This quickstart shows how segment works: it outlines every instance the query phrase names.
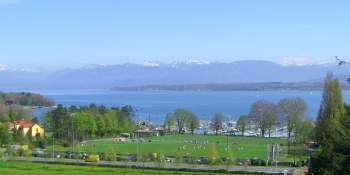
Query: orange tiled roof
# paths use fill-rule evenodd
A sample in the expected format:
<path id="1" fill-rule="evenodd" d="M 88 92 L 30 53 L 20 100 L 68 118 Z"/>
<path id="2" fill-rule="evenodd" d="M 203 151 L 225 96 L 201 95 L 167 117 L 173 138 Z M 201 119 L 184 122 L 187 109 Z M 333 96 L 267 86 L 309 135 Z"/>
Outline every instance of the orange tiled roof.
<path id="1" fill-rule="evenodd" d="M 36 123 L 28 120 L 22 119 L 18 121 L 15 121 L 15 123 L 19 124 L 24 128 L 26 128 L 34 126 Z M 43 128 L 43 126 L 38 124 L 39 126 Z"/>
<path id="2" fill-rule="evenodd" d="M 9 126 L 10 127 L 14 127 L 14 123 L 8 122 L 7 122 Z M 3 123 L 1 122 L 0 122 L 1 125 Z"/>

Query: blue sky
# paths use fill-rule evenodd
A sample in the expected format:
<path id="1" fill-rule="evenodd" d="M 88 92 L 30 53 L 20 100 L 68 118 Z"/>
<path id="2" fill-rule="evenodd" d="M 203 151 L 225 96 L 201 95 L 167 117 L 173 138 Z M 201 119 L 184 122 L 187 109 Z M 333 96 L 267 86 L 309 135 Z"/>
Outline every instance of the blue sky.
<path id="1" fill-rule="evenodd" d="M 146 60 L 157 60 L 167 63 L 190 60 L 228 62 L 232 62 L 240 60 L 274 60 L 293 59 L 301 61 L 333 61 L 336 54 L 340 59 L 350 60 L 350 1 L 261 1 L 255 0 L 233 1 L 215 1 L 195 0 L 191 1 L 171 0 L 162 1 L 142 0 L 138 1 L 118 0 L 0 0 L 0 67 L 5 65 L 12 68 L 31 68 L 44 67 L 49 69 L 78 68 L 88 64 L 104 64 L 109 65 L 122 64 L 127 62 L 140 63 Z"/>

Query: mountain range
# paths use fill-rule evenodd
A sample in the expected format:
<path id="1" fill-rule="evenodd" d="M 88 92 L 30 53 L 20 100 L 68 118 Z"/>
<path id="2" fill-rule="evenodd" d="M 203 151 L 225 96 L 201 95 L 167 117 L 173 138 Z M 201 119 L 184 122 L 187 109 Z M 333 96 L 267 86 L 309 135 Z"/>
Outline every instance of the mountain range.
<path id="1" fill-rule="evenodd" d="M 199 84 L 206 84 L 210 83 L 219 84 L 260 83 L 265 82 L 323 82 L 327 72 L 332 71 L 335 76 L 339 78 L 341 83 L 346 83 L 346 79 L 350 76 L 349 66 L 340 66 L 336 63 L 328 63 L 304 65 L 284 65 L 269 61 L 251 60 L 238 61 L 230 63 L 196 61 L 192 60 L 184 62 L 176 62 L 168 64 L 158 61 L 153 61 L 147 60 L 141 64 L 127 63 L 120 65 L 90 65 L 77 69 L 72 69 L 68 68 L 55 71 L 47 70 L 44 68 L 39 68 L 35 70 L 5 68 L 0 66 L 0 88 L 15 89 L 96 89 L 117 87 L 140 86 L 162 84 L 168 85 Z"/>

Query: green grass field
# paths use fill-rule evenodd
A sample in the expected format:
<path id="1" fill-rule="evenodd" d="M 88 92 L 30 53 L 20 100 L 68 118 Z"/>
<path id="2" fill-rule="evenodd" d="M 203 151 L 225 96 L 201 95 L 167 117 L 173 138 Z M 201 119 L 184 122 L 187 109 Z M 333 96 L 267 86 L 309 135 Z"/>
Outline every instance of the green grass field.
<path id="1" fill-rule="evenodd" d="M 42 162 L 37 162 L 15 161 L 0 161 L 0 174 L 23 175 L 56 175 L 84 175 L 91 174 L 98 175 L 121 174 L 130 175 L 128 174 L 136 175 L 147 174 L 151 175 L 156 174 L 179 175 L 190 175 L 194 174 L 198 175 L 221 174 L 227 174 L 225 173 L 221 173 L 213 172 L 215 173 L 205 172 L 196 172 L 192 173 L 191 170 L 183 171 L 166 170 L 162 169 L 161 170 L 149 169 L 144 169 L 144 173 L 142 168 L 138 169 L 134 169 L 129 166 L 125 169 L 124 167 L 113 167 L 109 168 L 109 166 L 94 166 L 92 170 L 92 165 L 85 165 L 55 164 L 45 164 Z M 259 173 L 251 173 L 247 172 L 246 175 L 261 174 Z M 241 172 L 237 174 L 245 174 Z M 235 174 L 231 172 L 230 174 Z"/>
<path id="2" fill-rule="evenodd" d="M 87 151 L 91 148 L 95 148 L 101 152 L 105 152 L 109 146 L 113 146 L 116 153 L 119 154 L 137 154 L 137 149 L 139 154 L 144 153 L 162 152 L 165 156 L 173 156 L 175 151 L 181 148 L 185 154 L 194 152 L 198 156 L 205 156 L 208 149 L 211 144 L 214 144 L 218 152 L 220 157 L 224 157 L 226 153 L 225 149 L 227 145 L 227 136 L 215 135 L 192 135 L 186 134 L 184 135 L 177 135 L 153 137 L 145 138 L 145 142 L 132 142 L 131 140 L 125 141 L 114 141 L 117 139 L 110 138 L 112 139 L 90 140 L 85 142 L 85 146 L 80 146 L 81 151 Z M 229 136 L 229 149 L 231 149 L 236 159 L 237 157 L 244 158 L 253 158 L 253 157 L 266 159 L 266 144 L 278 143 L 279 144 L 285 142 L 287 139 L 271 138 L 247 137 L 233 136 Z M 72 148 L 64 148 L 55 144 L 55 150 L 65 151 L 68 150 L 72 150 Z M 51 150 L 53 145 L 49 145 L 47 149 Z M 208 143 L 201 144 L 203 141 L 208 141 Z M 279 159 L 283 161 L 282 154 Z M 74 144 L 75 148 L 77 148 L 78 144 Z M 233 144 L 233 142 L 238 142 L 238 144 Z M 194 141 L 200 142 L 195 144 Z M 148 142 L 148 140 L 152 140 L 152 142 Z"/>

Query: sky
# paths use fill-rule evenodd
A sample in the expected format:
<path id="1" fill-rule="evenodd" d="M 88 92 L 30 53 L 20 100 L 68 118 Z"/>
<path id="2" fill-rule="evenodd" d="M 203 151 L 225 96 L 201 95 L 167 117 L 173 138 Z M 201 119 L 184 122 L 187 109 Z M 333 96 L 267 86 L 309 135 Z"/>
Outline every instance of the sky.
<path id="1" fill-rule="evenodd" d="M 200 0 L 72 0 L 0 0 L 0 68 L 22 68 L 35 69 L 39 67 L 54 70 L 68 68 L 78 68 L 92 64 L 114 65 L 129 62 L 140 64 L 146 60 L 157 60 L 165 63 L 192 60 L 229 63 L 241 60 L 267 60 L 271 61 L 290 60 L 297 60 L 301 62 L 316 62 L 320 61 L 333 62 L 336 55 L 341 59 L 350 61 L 350 1 L 332 1 L 312 0 L 308 1 L 254 0 L 215 0 L 210 1 Z"/>

